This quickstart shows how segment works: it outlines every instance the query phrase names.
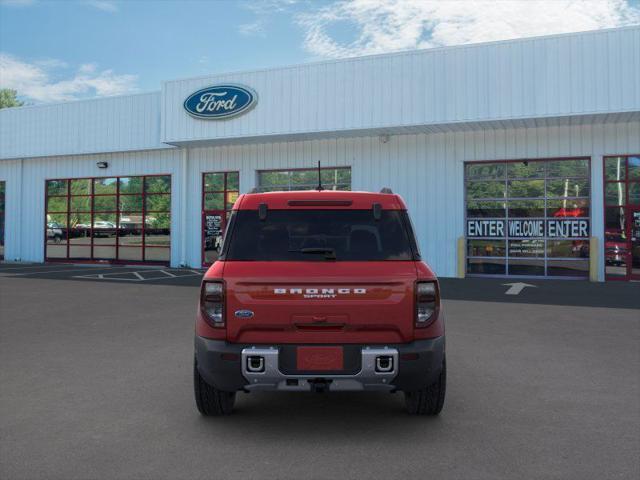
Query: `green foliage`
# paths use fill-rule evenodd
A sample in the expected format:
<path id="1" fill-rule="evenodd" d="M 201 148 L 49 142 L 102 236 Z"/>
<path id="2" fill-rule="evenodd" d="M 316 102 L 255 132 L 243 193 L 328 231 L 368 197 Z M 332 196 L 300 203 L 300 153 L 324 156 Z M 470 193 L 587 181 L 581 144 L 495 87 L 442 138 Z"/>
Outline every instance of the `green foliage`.
<path id="1" fill-rule="evenodd" d="M 4 88 L 0 90 L 0 109 L 7 108 L 23 106 L 25 103 L 17 99 L 17 91 L 10 89 Z"/>
<path id="2" fill-rule="evenodd" d="M 283 190 L 304 190 L 315 189 L 318 184 L 318 173 L 317 169 L 307 169 L 305 170 L 277 171 L 264 171 L 259 173 L 259 179 L 260 189 L 264 191 Z M 351 172 L 350 168 L 327 168 L 321 170 L 321 176 L 323 187 L 327 189 L 349 190 L 351 186 Z"/>

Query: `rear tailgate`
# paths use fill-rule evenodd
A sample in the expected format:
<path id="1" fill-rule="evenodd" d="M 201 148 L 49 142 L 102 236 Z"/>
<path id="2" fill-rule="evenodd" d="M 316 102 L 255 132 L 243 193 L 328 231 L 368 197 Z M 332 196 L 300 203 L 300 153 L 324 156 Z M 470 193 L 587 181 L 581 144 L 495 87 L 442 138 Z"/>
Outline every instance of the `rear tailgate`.
<path id="1" fill-rule="evenodd" d="M 230 342 L 263 344 L 276 343 L 318 344 L 339 343 L 394 343 L 407 342 L 413 340 L 415 264 L 411 261 L 356 262 L 284 262 L 230 261 L 225 264 L 224 274 L 227 296 L 226 304 L 227 338 Z"/>

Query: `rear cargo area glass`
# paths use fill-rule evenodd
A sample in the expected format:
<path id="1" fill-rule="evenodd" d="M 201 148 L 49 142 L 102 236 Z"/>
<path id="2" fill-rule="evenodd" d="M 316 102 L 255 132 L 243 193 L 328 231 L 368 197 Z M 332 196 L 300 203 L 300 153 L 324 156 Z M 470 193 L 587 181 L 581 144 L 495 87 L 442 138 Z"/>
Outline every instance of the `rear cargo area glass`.
<path id="1" fill-rule="evenodd" d="M 373 210 L 268 210 L 266 219 L 260 220 L 257 210 L 236 211 L 229 236 L 225 260 L 270 261 L 406 261 L 414 259 L 407 228 L 408 220 L 404 211 L 382 211 L 379 219 L 374 219 Z"/>

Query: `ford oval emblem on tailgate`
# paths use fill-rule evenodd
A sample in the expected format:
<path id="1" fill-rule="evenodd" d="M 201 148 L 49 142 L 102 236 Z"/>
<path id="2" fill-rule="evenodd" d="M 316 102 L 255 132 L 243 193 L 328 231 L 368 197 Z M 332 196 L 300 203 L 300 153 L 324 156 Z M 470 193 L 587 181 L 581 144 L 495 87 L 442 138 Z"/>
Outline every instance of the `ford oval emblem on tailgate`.
<path id="1" fill-rule="evenodd" d="M 254 312 L 250 310 L 239 310 L 235 311 L 235 316 L 241 318 L 250 318 L 254 316 Z"/>

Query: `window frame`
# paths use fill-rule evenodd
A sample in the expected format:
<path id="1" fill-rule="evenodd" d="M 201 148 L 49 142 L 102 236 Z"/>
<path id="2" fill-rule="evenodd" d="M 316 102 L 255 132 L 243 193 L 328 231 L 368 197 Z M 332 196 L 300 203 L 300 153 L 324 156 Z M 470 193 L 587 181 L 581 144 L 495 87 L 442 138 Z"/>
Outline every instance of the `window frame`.
<path id="1" fill-rule="evenodd" d="M 548 246 L 549 242 L 560 240 L 575 241 L 588 241 L 590 238 L 551 238 L 546 235 L 539 237 L 520 238 L 510 237 L 506 231 L 504 237 L 467 237 L 467 224 L 469 219 L 496 220 L 503 220 L 507 226 L 509 219 L 517 219 L 530 220 L 537 219 L 546 222 L 554 217 L 549 216 L 549 202 L 561 200 L 573 201 L 586 201 L 589 208 L 589 215 L 571 218 L 587 219 L 589 223 L 589 236 L 593 230 L 592 176 L 591 172 L 592 160 L 591 156 L 571 156 L 566 157 L 528 158 L 497 160 L 467 161 L 463 165 L 463 184 L 464 196 L 463 200 L 464 216 L 464 222 L 463 226 L 465 243 L 465 275 L 471 277 L 524 278 L 577 279 L 584 279 L 589 277 L 588 267 L 584 275 L 577 276 L 549 275 L 549 263 L 563 261 L 579 263 L 589 261 L 589 257 L 585 258 L 577 257 L 553 257 L 549 255 Z M 548 181 L 561 178 L 572 180 L 586 179 L 589 187 L 589 196 L 548 197 L 547 189 Z M 542 180 L 544 184 L 543 197 L 509 197 L 509 182 L 514 181 L 529 181 Z M 468 197 L 467 184 L 477 182 L 504 182 L 504 196 L 500 198 L 494 197 Z M 505 241 L 504 256 L 487 256 L 469 255 L 469 240 Z M 587 161 L 586 175 L 572 175 L 564 177 L 549 174 L 548 166 L 552 162 L 570 161 L 571 160 Z M 509 204 L 514 201 L 544 201 L 544 217 L 509 216 Z M 468 202 L 493 202 L 504 203 L 504 217 L 468 217 Z M 517 242 L 523 240 L 542 240 L 544 255 L 540 256 L 510 256 L 509 252 L 511 240 Z M 510 259 L 515 262 L 526 261 L 538 261 L 543 260 L 544 275 L 515 275 L 510 273 L 509 264 Z M 544 164 L 542 176 L 523 177 L 519 176 L 509 176 L 509 164 L 520 163 L 524 162 L 538 162 Z M 468 179 L 467 165 L 481 165 L 483 164 L 499 164 L 504 165 L 502 176 L 498 177 L 494 175 L 489 178 L 480 178 Z M 477 262 L 486 259 L 493 261 L 500 261 L 504 263 L 504 273 L 497 274 L 483 273 L 469 273 L 469 260 Z"/>
<path id="2" fill-rule="evenodd" d="M 632 156 L 640 158 L 640 153 L 636 154 L 619 154 L 603 155 L 602 162 L 603 195 L 602 199 L 603 213 L 603 248 L 605 249 L 603 257 L 605 281 L 623 281 L 640 280 L 640 276 L 631 273 L 631 266 L 627 265 L 626 274 L 617 276 L 607 274 L 606 254 L 606 231 L 607 209 L 622 209 L 624 213 L 625 223 L 625 233 L 631 229 L 630 214 L 633 210 L 640 208 L 640 204 L 631 204 L 629 199 L 630 187 L 631 184 L 636 184 L 640 186 L 640 177 L 631 179 L 629 175 L 629 160 Z M 611 180 L 606 178 L 606 164 L 608 159 L 617 158 L 624 157 L 625 173 L 623 180 Z M 607 188 L 609 184 L 623 184 L 625 189 L 624 198 L 624 204 L 620 205 L 609 205 L 606 198 Z M 628 247 L 633 245 L 630 237 L 628 235 L 626 243 Z M 631 260 L 631 250 L 629 250 L 628 260 Z"/>
<path id="3" fill-rule="evenodd" d="M 272 191 L 295 191 L 300 189 L 292 187 L 290 179 L 292 177 L 289 175 L 287 189 L 279 190 L 264 190 L 260 184 L 261 173 L 274 173 L 310 171 L 317 172 L 319 168 L 315 167 L 302 167 L 298 168 L 268 169 L 256 170 L 256 190 L 261 193 Z M 351 191 L 352 183 L 352 166 L 329 166 L 327 167 L 321 166 L 319 171 L 336 170 L 349 170 L 350 178 L 347 191 Z M 331 185 L 345 185 L 342 183 L 331 183 Z M 284 185 L 279 184 L 274 187 L 283 187 Z M 324 184 L 323 185 L 324 189 L 329 190 Z M 308 190 L 313 190 L 316 188 L 309 188 Z M 340 191 L 336 189 L 335 191 Z"/>
<path id="4" fill-rule="evenodd" d="M 6 232 L 5 228 L 6 224 L 6 187 L 7 183 L 3 178 L 0 182 L 0 246 L 2 247 L 2 251 L 0 251 L 0 260 L 5 260 L 6 236 Z"/>
<path id="5" fill-rule="evenodd" d="M 130 175 L 118 175 L 60 178 L 48 178 L 44 180 L 45 197 L 44 214 L 43 258 L 48 262 L 56 262 L 67 263 L 71 261 L 78 263 L 140 264 L 153 265 L 169 265 L 171 257 L 171 229 L 173 177 L 170 173 L 160 173 L 158 174 Z M 95 256 L 94 226 L 96 221 L 96 215 L 115 215 L 114 242 L 103 246 L 115 246 L 115 258 L 103 258 Z M 50 214 L 66 215 L 65 235 L 66 253 L 65 257 L 47 257 L 48 239 L 47 235 L 48 225 L 48 218 Z M 169 218 L 169 245 L 147 245 L 146 232 L 159 229 L 147 227 L 146 220 L 148 215 L 153 213 L 168 214 Z M 141 244 L 134 247 L 120 245 L 120 224 L 121 214 L 139 214 L 141 218 L 140 236 Z M 90 226 L 88 230 L 90 241 L 88 245 L 72 244 L 69 234 L 71 230 L 70 221 L 72 213 L 89 216 L 90 220 Z M 146 186 L 147 178 L 169 177 L 169 191 L 148 193 Z M 146 200 L 148 196 L 169 196 L 169 210 L 147 210 Z M 120 186 L 123 178 L 142 178 L 142 187 L 140 193 L 120 193 Z M 142 196 L 142 205 L 140 211 L 121 210 L 121 196 Z M 105 179 L 115 179 L 115 193 L 95 193 L 95 181 Z M 115 210 L 95 210 L 95 197 L 115 197 Z M 49 212 L 49 198 L 67 198 L 67 212 Z M 86 197 L 90 199 L 90 209 L 86 211 L 71 211 L 71 198 Z M 90 180 L 90 194 L 72 194 L 71 189 L 72 181 Z M 170 257 L 166 260 L 147 260 L 147 249 L 167 249 Z M 62 181 L 66 182 L 66 193 L 49 195 L 48 190 L 49 182 Z M 89 247 L 89 258 L 73 258 L 70 254 L 72 246 Z M 127 250 L 139 249 L 141 253 L 140 260 L 121 259 L 120 248 Z M 98 244 L 98 248 L 104 245 Z"/>
<path id="6" fill-rule="evenodd" d="M 203 171 L 201 174 L 201 260 L 201 267 L 208 267 L 213 264 L 206 261 L 206 249 L 205 226 L 207 213 L 220 213 L 222 218 L 222 227 L 223 237 L 233 205 L 229 206 L 227 200 L 228 193 L 236 193 L 240 195 L 240 170 L 227 170 L 225 171 Z M 224 174 L 223 185 L 223 190 L 206 190 L 206 176 L 213 174 Z M 206 195 L 211 193 L 221 193 L 223 196 L 223 209 L 207 209 L 205 203 Z M 238 186 L 237 190 L 228 188 L 229 181 L 228 180 L 230 174 L 237 174 L 238 178 Z"/>

